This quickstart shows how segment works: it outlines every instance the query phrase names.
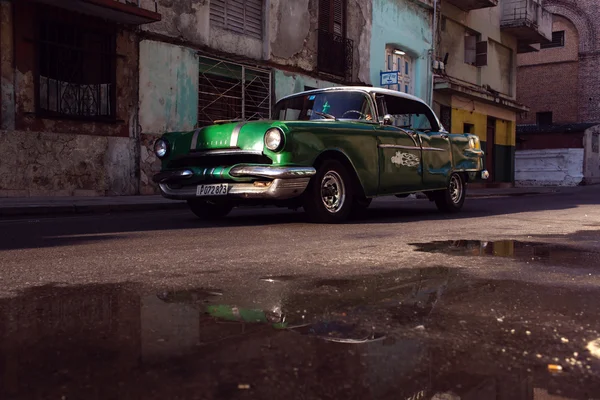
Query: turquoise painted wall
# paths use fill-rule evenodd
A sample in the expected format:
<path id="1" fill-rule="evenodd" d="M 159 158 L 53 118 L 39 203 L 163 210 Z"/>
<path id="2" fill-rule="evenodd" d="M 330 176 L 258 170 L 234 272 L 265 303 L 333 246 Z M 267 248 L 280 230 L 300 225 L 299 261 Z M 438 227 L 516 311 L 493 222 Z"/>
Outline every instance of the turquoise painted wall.
<path id="1" fill-rule="evenodd" d="M 396 45 L 412 57 L 415 62 L 414 67 L 413 86 L 415 95 L 429 102 L 431 75 L 428 52 L 432 46 L 432 11 L 420 6 L 409 0 L 373 0 L 373 14 L 371 45 L 370 75 L 372 86 L 380 87 L 380 71 L 385 70 L 386 52 L 385 54 L 386 45 Z"/>
<path id="2" fill-rule="evenodd" d="M 304 91 L 306 86 L 314 88 L 323 88 L 335 86 L 340 86 L 337 84 L 312 78 L 304 75 L 297 74 L 275 69 L 273 70 L 274 80 L 274 84 L 276 100 L 277 101 L 283 97 Z"/>

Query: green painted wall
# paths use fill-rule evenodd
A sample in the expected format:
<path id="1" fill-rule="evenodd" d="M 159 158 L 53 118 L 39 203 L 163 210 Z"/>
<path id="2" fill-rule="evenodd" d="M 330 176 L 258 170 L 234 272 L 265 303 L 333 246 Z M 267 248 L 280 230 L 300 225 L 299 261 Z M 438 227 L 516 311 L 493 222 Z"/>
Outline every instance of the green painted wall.
<path id="1" fill-rule="evenodd" d="M 380 87 L 380 72 L 386 68 L 386 45 L 393 45 L 403 50 L 412 57 L 415 63 L 413 80 L 414 94 L 430 103 L 430 94 L 431 74 L 428 51 L 432 48 L 432 11 L 418 5 L 414 2 L 409 0 L 373 0 L 371 47 L 370 75 L 372 86 Z"/>

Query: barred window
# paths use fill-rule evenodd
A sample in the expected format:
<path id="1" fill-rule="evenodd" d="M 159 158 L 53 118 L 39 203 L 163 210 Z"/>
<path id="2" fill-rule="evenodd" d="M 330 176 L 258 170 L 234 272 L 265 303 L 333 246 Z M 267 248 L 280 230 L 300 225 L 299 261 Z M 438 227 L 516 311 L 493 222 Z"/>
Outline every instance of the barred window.
<path id="1" fill-rule="evenodd" d="M 262 0 L 210 0 L 210 23 L 214 26 L 259 39 L 262 39 L 263 29 L 263 7 Z"/>
<path id="2" fill-rule="evenodd" d="M 49 116 L 88 119 L 115 119 L 115 49 L 116 39 L 113 31 L 97 31 L 78 24 L 50 19 L 42 19 L 39 24 L 37 98 L 38 113 L 42 116 Z"/>

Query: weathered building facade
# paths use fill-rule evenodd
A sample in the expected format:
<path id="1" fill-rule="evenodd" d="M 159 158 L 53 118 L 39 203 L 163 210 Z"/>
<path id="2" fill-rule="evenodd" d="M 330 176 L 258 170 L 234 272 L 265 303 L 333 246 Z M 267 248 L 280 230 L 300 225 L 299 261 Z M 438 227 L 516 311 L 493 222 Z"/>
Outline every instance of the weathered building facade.
<path id="1" fill-rule="evenodd" d="M 1 1 L 0 53 L 2 82 L 0 96 L 0 143 L 7 152 L 0 165 L 0 196 L 95 195 L 155 194 L 156 189 L 149 179 L 159 166 L 151 149 L 156 137 L 166 131 L 188 130 L 221 119 L 256 119 L 269 117 L 272 104 L 283 96 L 306 89 L 343 84 L 370 83 L 372 3 L 358 0 L 249 0 L 242 2 L 230 0 L 108 0 L 57 2 L 45 0 Z"/>
<path id="2" fill-rule="evenodd" d="M 415 95 L 431 104 L 432 67 L 433 23 L 433 0 L 421 0 L 417 1 L 407 0 L 373 0 L 373 18 L 371 40 L 370 80 L 373 86 L 379 86 Z M 394 83 L 386 84 L 386 79 L 390 79 Z"/>
<path id="3" fill-rule="evenodd" d="M 542 46 L 539 52 L 518 55 L 518 79 L 517 92 L 518 100 L 529 107 L 530 111 L 521 115 L 518 121 L 517 140 L 518 180 L 521 185 L 571 185 L 600 183 L 600 155 L 598 151 L 599 129 L 593 127 L 600 124 L 600 75 L 597 70 L 600 59 L 600 9 L 596 0 L 546 0 L 546 6 L 554 15 L 551 42 Z"/>
<path id="4" fill-rule="evenodd" d="M 477 134 L 480 138 L 486 155 L 486 167 L 491 175 L 490 180 L 493 185 L 512 185 L 514 181 L 514 167 L 516 136 L 516 123 L 518 114 L 527 111 L 526 107 L 517 101 L 517 54 L 536 50 L 536 44 L 549 42 L 551 38 L 552 15 L 539 0 L 447 0 L 438 4 L 438 12 L 434 67 L 434 109 L 440 116 L 443 124 L 452 132 L 465 132 Z"/>

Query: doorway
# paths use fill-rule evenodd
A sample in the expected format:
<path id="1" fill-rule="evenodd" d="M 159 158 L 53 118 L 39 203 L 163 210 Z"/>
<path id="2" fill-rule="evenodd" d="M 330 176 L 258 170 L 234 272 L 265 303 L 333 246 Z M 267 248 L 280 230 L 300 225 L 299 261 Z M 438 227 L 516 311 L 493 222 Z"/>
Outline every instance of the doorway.
<path id="1" fill-rule="evenodd" d="M 485 167 L 490 175 L 488 182 L 495 182 L 495 161 L 494 148 L 496 129 L 496 119 L 488 116 L 487 121 L 486 141 L 485 156 Z"/>

